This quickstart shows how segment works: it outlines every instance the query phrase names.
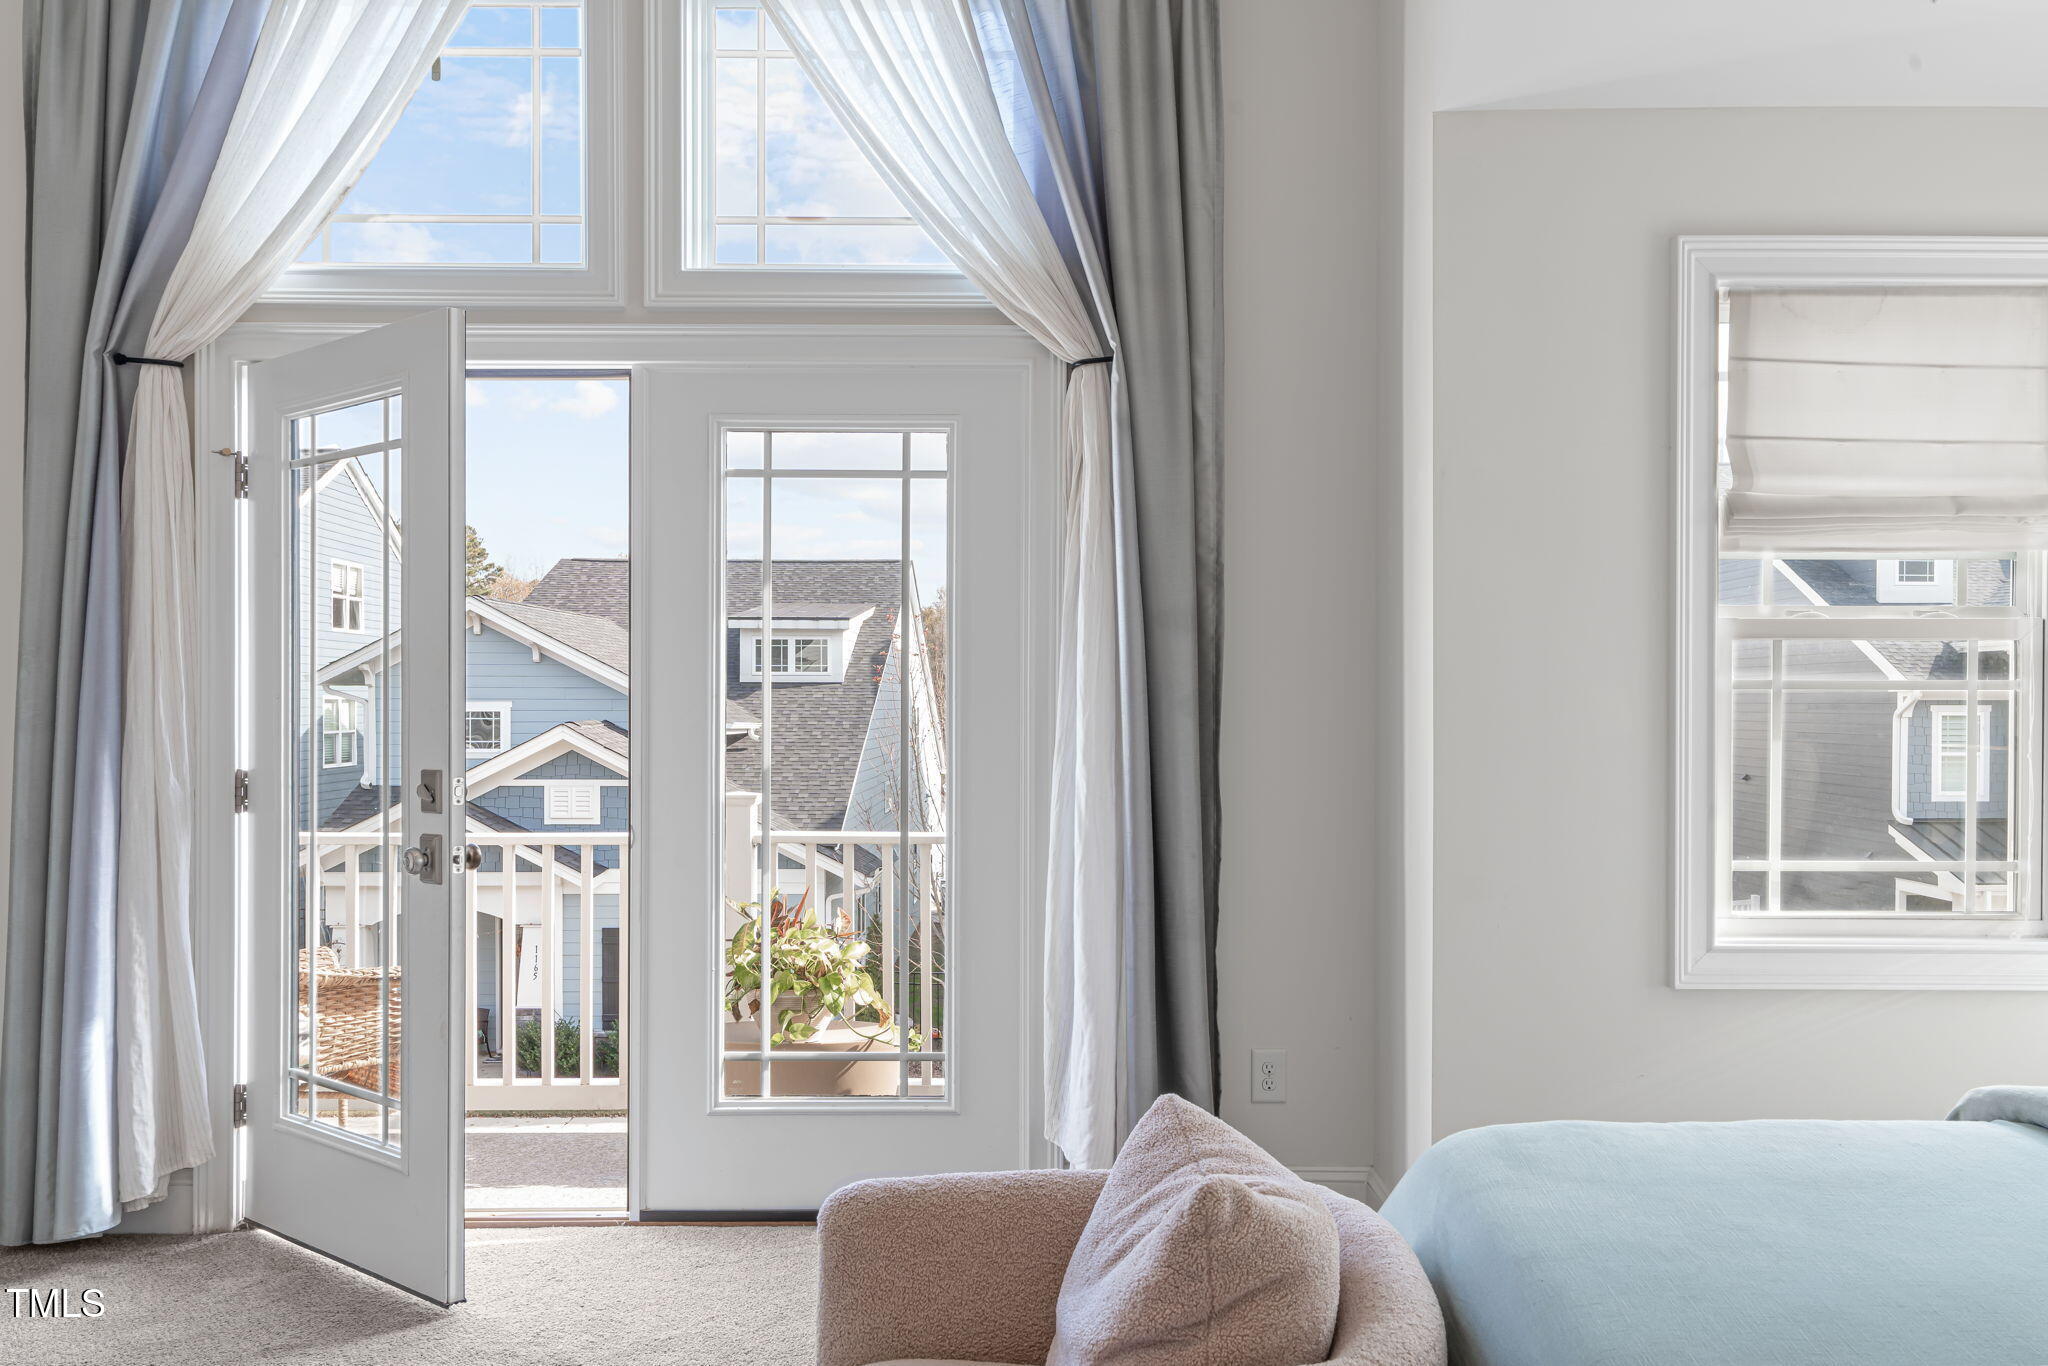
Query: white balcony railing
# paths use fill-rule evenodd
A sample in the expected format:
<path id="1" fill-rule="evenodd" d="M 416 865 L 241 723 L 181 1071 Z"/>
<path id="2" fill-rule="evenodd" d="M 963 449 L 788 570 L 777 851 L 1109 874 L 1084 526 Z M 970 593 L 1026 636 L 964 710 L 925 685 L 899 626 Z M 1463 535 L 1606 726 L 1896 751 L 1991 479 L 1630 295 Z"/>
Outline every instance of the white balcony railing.
<path id="1" fill-rule="evenodd" d="M 624 1109 L 628 1071 L 627 1000 L 628 835 L 618 831 L 508 833 L 471 826 L 465 839 L 483 851 L 483 865 L 458 879 L 466 905 L 465 1058 L 468 1108 L 484 1110 Z M 787 899 L 803 894 L 828 924 L 873 925 L 879 944 L 873 975 L 893 1015 L 916 1026 L 928 1051 L 939 1051 L 943 971 L 943 834 L 836 830 L 774 832 L 777 890 Z M 321 888 L 323 936 L 347 966 L 371 966 L 380 961 L 385 869 L 395 864 L 401 841 L 391 836 L 313 837 Z M 735 808 L 725 850 L 726 936 L 742 923 L 733 905 L 760 902 L 759 826 Z M 906 841 L 912 849 L 932 851 L 911 861 L 917 883 L 903 899 L 908 912 L 899 931 L 897 846 Z M 909 955 L 911 1001 L 902 1001 L 900 931 L 926 947 Z M 910 1063 L 911 1083 L 925 1089 L 938 1080 L 931 1061 Z"/>
<path id="2" fill-rule="evenodd" d="M 894 1020 L 907 1021 L 923 1039 L 925 1052 L 940 1050 L 937 1003 L 943 999 L 943 937 L 945 929 L 942 860 L 946 839 L 944 832 L 830 831 L 772 831 L 777 860 L 776 890 L 787 903 L 801 894 L 807 906 L 818 907 L 822 923 L 866 932 L 872 924 L 879 951 L 872 959 L 871 974 Z M 747 840 L 744 867 L 726 869 L 730 898 L 758 903 L 758 835 Z M 921 1088 L 934 1081 L 932 1061 L 910 1061 L 907 1080 Z M 899 865 L 912 869 L 899 931 Z M 740 925 L 729 912 L 726 927 L 728 938 Z M 897 851 L 904 845 L 917 854 L 906 862 Z M 751 1049 L 731 1054 L 737 1059 L 758 1057 Z M 743 898 L 729 890 L 740 884 L 750 889 Z M 906 954 L 909 977 L 898 971 Z M 916 944 L 899 942 L 899 932 Z M 910 1001 L 900 999 L 907 987 Z"/>

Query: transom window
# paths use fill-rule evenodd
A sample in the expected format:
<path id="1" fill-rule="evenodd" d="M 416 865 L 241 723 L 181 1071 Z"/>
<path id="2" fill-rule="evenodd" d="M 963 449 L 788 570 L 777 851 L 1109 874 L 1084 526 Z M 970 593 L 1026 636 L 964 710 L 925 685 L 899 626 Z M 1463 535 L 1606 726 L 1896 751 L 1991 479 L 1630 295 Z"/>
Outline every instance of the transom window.
<path id="1" fill-rule="evenodd" d="M 357 633 L 364 631 L 364 571 L 360 564 L 337 560 L 330 564 L 330 624 L 336 630 Z"/>
<path id="2" fill-rule="evenodd" d="M 801 636 L 796 637 L 776 635 L 770 643 L 770 659 L 774 674 L 825 674 L 830 672 L 830 644 L 828 638 Z M 761 641 L 757 638 L 754 643 L 753 669 L 757 675 L 761 670 Z"/>
<path id="3" fill-rule="evenodd" d="M 423 266 L 470 265 L 578 266 L 586 260 L 583 9 L 580 0 L 539 0 L 535 3 L 473 5 L 377 154 L 335 214 L 299 258 L 301 262 Z"/>
<path id="4" fill-rule="evenodd" d="M 699 111 L 702 175 L 700 197 L 710 214 L 692 227 L 686 265 L 946 269 L 949 264 L 873 168 L 804 73 L 772 21 L 758 6 L 747 4 L 711 4 L 708 45 L 701 51 L 709 109 Z"/>
<path id="5" fill-rule="evenodd" d="M 330 694 L 322 700 L 321 759 L 323 768 L 353 767 L 359 763 L 363 705 L 361 699 Z"/>
<path id="6" fill-rule="evenodd" d="M 465 711 L 465 746 L 471 755 L 499 752 L 508 746 L 510 707 L 502 704 L 470 704 Z"/>

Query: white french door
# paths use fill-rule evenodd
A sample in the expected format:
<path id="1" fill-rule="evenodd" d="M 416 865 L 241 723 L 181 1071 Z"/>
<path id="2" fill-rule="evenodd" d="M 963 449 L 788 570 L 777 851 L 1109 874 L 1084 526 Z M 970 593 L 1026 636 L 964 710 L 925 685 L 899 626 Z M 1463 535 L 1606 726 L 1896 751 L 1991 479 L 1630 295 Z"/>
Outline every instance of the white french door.
<path id="1" fill-rule="evenodd" d="M 253 365 L 248 386 L 249 596 L 249 986 L 247 1217 L 255 1223 L 445 1305 L 463 1298 L 461 1096 L 455 1013 L 461 991 L 458 748 L 464 326 L 460 310 L 437 311 Z"/>
<path id="2" fill-rule="evenodd" d="M 647 1216 L 691 1217 L 809 1211 L 846 1182 L 871 1177 L 1030 1166 L 1034 955 L 1037 680 L 1030 567 L 1044 560 L 1034 541 L 1031 386 L 1016 365 L 735 365 L 643 366 L 635 370 L 633 685 L 638 1029 L 634 1082 L 638 1205 Z"/>

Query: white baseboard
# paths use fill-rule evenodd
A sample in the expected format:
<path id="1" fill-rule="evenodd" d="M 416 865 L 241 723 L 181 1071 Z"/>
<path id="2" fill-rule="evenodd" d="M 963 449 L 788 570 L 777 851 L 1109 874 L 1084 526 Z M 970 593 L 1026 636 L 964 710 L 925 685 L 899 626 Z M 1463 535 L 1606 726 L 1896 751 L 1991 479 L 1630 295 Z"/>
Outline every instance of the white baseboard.
<path id="1" fill-rule="evenodd" d="M 121 1234 L 168 1234 L 189 1235 L 195 1231 L 192 1173 L 187 1170 L 171 1174 L 164 1198 L 142 1209 L 124 1214 L 119 1223 L 111 1232 Z"/>
<path id="2" fill-rule="evenodd" d="M 1384 1201 L 1388 1190 L 1372 1167 L 1344 1167 L 1298 1166 L 1290 1169 L 1301 1179 L 1330 1189 L 1376 1208 Z"/>

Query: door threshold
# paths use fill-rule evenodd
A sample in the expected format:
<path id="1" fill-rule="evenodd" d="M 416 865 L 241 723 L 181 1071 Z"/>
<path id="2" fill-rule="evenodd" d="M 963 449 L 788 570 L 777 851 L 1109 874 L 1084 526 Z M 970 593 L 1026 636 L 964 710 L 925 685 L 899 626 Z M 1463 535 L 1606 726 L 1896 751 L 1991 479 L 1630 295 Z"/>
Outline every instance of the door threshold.
<path id="1" fill-rule="evenodd" d="M 509 1209 L 505 1210 L 474 1210 L 466 1212 L 463 1224 L 467 1228 L 541 1227 L 558 1226 L 613 1226 L 635 1222 L 627 1212 L 622 1210 L 574 1210 Z"/>

